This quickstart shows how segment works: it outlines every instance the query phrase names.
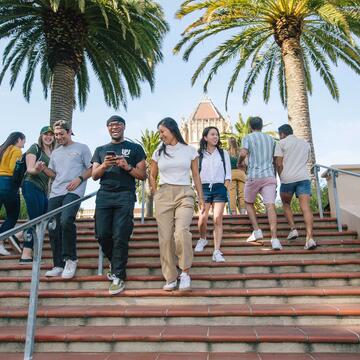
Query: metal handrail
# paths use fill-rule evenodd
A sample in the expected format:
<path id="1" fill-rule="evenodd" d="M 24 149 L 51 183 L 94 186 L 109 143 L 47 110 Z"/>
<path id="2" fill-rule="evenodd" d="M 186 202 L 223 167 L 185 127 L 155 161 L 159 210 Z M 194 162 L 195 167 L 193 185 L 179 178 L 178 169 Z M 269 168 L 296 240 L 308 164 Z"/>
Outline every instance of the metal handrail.
<path id="1" fill-rule="evenodd" d="M 80 198 L 74 201 L 49 212 L 12 229 L 5 232 L 0 235 L 0 241 L 5 239 L 15 234 L 20 231 L 30 229 L 35 226 L 35 233 L 33 230 L 33 238 L 34 242 L 33 253 L 33 261 L 29 305 L 26 332 L 26 336 L 24 354 L 24 360 L 32 360 L 33 356 L 37 314 L 38 296 L 40 272 L 40 268 L 45 231 L 47 227 L 54 229 L 56 225 L 56 221 L 55 216 L 62 212 L 63 210 L 80 203 L 91 198 L 97 194 L 97 191 Z"/>
<path id="2" fill-rule="evenodd" d="M 343 170 L 319 164 L 315 164 L 313 167 L 316 183 L 318 203 L 320 217 L 323 218 L 323 211 L 320 186 L 319 175 L 320 168 L 326 169 L 332 179 L 333 191 L 334 196 L 335 208 L 337 223 L 338 230 L 340 233 L 343 229 L 342 227 L 341 214 L 339 200 L 337 188 L 336 178 L 338 177 L 339 173 L 342 174 L 358 177 L 360 177 L 359 173 Z"/>

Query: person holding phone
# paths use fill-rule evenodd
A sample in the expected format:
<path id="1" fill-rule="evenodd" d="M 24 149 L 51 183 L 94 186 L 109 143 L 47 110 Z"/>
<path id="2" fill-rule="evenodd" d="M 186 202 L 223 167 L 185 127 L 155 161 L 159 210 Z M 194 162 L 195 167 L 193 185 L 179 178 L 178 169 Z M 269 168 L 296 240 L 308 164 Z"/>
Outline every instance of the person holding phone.
<path id="1" fill-rule="evenodd" d="M 95 221 L 96 235 L 103 252 L 110 262 L 111 266 L 107 276 L 112 283 L 109 288 L 109 294 L 114 295 L 119 293 L 125 289 L 126 269 L 128 258 L 128 245 L 133 228 L 133 213 L 136 200 L 135 185 L 135 179 L 146 180 L 146 154 L 140 145 L 124 139 L 125 121 L 122 117 L 116 115 L 109 118 L 106 124 L 111 140 L 108 144 L 96 148 L 92 160 L 93 165 L 92 176 L 94 180 L 100 180 L 100 188 L 96 198 Z"/>

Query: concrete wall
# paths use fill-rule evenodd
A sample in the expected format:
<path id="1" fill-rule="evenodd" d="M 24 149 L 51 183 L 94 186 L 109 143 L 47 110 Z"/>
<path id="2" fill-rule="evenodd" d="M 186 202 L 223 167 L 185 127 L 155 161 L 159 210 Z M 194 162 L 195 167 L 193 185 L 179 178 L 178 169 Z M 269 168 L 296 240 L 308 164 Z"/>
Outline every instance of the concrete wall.
<path id="1" fill-rule="evenodd" d="M 357 231 L 360 235 L 360 177 L 355 177 L 350 175 L 338 173 L 339 174 L 336 180 L 342 220 L 342 223 L 348 225 L 349 229 Z M 328 172 L 324 172 L 322 175 L 327 181 L 329 192 L 329 199 L 331 214 L 334 218 L 336 215 L 336 211 L 334 198 L 333 185 L 332 179 Z M 331 167 L 360 174 L 360 164 L 354 164 L 352 165 L 332 165 Z"/>

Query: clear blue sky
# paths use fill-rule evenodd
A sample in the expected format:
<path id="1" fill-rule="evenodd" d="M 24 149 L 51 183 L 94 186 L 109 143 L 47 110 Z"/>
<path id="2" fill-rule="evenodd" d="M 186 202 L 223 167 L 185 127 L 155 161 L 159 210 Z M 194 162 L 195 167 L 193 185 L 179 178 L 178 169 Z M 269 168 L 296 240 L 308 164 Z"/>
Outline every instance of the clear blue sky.
<path id="1" fill-rule="evenodd" d="M 98 146 L 109 140 L 105 122 L 110 115 L 117 113 L 123 116 L 127 121 L 126 136 L 135 139 L 140 138 L 141 130 L 147 128 L 155 130 L 159 120 L 168 115 L 180 122 L 182 117 L 188 117 L 203 95 L 201 81 L 196 86 L 191 87 L 190 78 L 199 62 L 211 49 L 215 42 L 205 43 L 200 46 L 188 63 L 183 62 L 182 57 L 171 53 L 188 21 L 175 19 L 174 15 L 181 1 L 176 0 L 160 0 L 171 28 L 164 42 L 164 61 L 157 67 L 155 92 L 151 93 L 148 86 L 144 83 L 142 99 L 129 100 L 128 111 L 120 109 L 116 112 L 104 104 L 102 91 L 95 77 L 91 75 L 91 90 L 87 106 L 84 112 L 76 110 L 73 117 L 74 140 L 87 143 L 92 151 Z M 360 83 L 359 79 L 345 64 L 341 63 L 339 67 L 334 69 L 341 96 L 339 104 L 333 100 L 317 75 L 313 77 L 314 93 L 310 100 L 310 110 L 317 161 L 326 165 L 359 163 L 360 149 L 360 124 L 359 105 Z M 24 132 L 27 137 L 27 148 L 37 139 L 40 128 L 49 122 L 49 100 L 44 101 L 39 76 L 35 78 L 30 104 L 26 102 L 22 95 L 22 76 L 11 92 L 8 83 L 10 77 L 6 76 L 0 89 L 0 100 L 2 117 L 0 142 L 4 140 L 10 132 L 18 130 Z M 228 64 L 214 79 L 210 87 L 208 95 L 224 116 L 229 115 L 234 124 L 240 111 L 245 118 L 251 115 L 259 115 L 275 129 L 287 121 L 287 113 L 281 104 L 276 87 L 274 87 L 271 101 L 266 105 L 262 99 L 261 78 L 258 86 L 254 88 L 250 103 L 244 106 L 241 99 L 242 89 L 242 76 L 230 99 L 227 113 L 224 104 L 226 87 L 233 64 Z M 89 183 L 88 191 L 96 190 L 97 184 Z M 1 54 L 7 41 L 1 39 L 0 46 Z M 91 203 L 85 207 L 93 207 Z"/>

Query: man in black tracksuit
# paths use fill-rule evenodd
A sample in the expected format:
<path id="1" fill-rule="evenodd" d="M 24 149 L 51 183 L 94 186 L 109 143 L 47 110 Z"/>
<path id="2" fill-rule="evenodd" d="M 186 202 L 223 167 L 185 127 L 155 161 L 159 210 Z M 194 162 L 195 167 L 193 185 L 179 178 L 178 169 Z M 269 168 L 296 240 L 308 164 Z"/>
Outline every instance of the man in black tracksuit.
<path id="1" fill-rule="evenodd" d="M 136 200 L 135 187 L 135 179 L 146 180 L 146 156 L 141 146 L 124 139 L 125 120 L 119 116 L 112 116 L 107 121 L 107 126 L 112 142 L 96 148 L 92 159 L 93 167 L 92 176 L 94 180 L 100 179 L 100 188 L 97 195 L 96 202 L 95 219 L 96 235 L 104 253 L 111 263 L 111 272 L 107 275 L 112 282 L 108 292 L 113 295 L 121 292 L 125 289 L 126 269 L 128 257 L 128 244 L 133 228 L 133 213 Z"/>

